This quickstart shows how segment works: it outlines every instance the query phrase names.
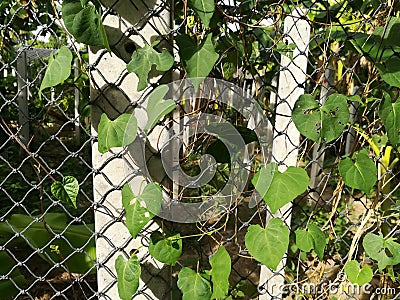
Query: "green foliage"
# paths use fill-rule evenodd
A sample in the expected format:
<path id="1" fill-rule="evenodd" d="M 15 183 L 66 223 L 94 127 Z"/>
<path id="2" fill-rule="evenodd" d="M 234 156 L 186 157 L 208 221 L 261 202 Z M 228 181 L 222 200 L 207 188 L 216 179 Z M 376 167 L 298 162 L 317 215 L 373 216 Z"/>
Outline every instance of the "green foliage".
<path id="1" fill-rule="evenodd" d="M 383 94 L 383 98 L 381 101 L 378 112 L 387 132 L 390 142 L 394 145 L 400 144 L 400 98 L 398 98 L 393 102 L 389 94 L 385 92 Z"/>
<path id="2" fill-rule="evenodd" d="M 98 151 L 101 153 L 105 153 L 109 150 L 114 147 L 122 147 L 128 145 L 133 142 L 136 138 L 137 132 L 137 121 L 134 115 L 130 114 L 121 114 L 118 118 L 113 121 L 109 119 L 104 112 L 101 116 L 100 121 L 98 125 Z"/>
<path id="3" fill-rule="evenodd" d="M 397 57 L 390 57 L 390 58 L 380 65 L 376 65 L 381 75 L 381 77 L 385 82 L 394 87 L 400 88 L 400 59 Z"/>
<path id="4" fill-rule="evenodd" d="M 257 260 L 272 269 L 275 270 L 286 252 L 289 244 L 289 230 L 282 220 L 277 218 L 274 218 L 269 221 L 267 226 L 265 229 L 258 225 L 252 225 L 249 227 L 245 237 L 245 244 L 250 254 Z"/>
<path id="5" fill-rule="evenodd" d="M 324 253 L 326 244 L 326 237 L 324 233 L 317 225 L 310 223 L 308 226 L 308 231 L 311 235 L 313 239 L 313 248 L 316 253 L 321 261 L 323 260 Z"/>
<path id="6" fill-rule="evenodd" d="M 314 247 L 314 240 L 310 232 L 303 230 L 297 230 L 295 231 L 296 241 L 296 245 L 301 251 L 308 252 Z"/>
<path id="7" fill-rule="evenodd" d="M 396 265 L 400 263 L 400 243 L 395 242 L 393 238 L 383 238 L 382 234 L 377 235 L 372 233 L 367 233 L 363 240 L 363 246 L 365 251 L 367 255 L 378 262 L 379 271 L 381 271 L 387 266 L 391 266 Z"/>
<path id="8" fill-rule="evenodd" d="M 210 257 L 209 261 L 212 268 L 210 272 L 213 292 L 210 299 L 225 298 L 228 293 L 229 285 L 229 276 L 231 272 L 231 259 L 229 255 L 224 246 L 221 246 L 216 253 L 215 253 Z"/>
<path id="9" fill-rule="evenodd" d="M 370 159 L 366 151 L 364 150 L 354 154 L 352 159 L 348 157 L 340 161 L 339 166 L 339 171 L 346 185 L 361 190 L 367 194 L 377 181 L 377 169 L 374 162 Z"/>
<path id="10" fill-rule="evenodd" d="M 176 41 L 179 47 L 179 52 L 182 62 L 184 68 L 188 76 L 191 80 L 196 90 L 201 82 L 208 76 L 219 57 L 219 54 L 216 53 L 212 40 L 212 34 L 208 34 L 200 44 L 192 40 L 192 38 L 185 34 L 181 34 L 176 37 Z"/>
<path id="11" fill-rule="evenodd" d="M 122 300 L 131 300 L 133 296 L 136 292 L 139 286 L 139 281 L 141 273 L 141 269 L 140 264 L 136 255 L 131 256 L 127 262 L 122 255 L 119 255 L 115 262 L 115 268 L 117 273 L 118 285 L 118 291 L 119 295 Z"/>
<path id="12" fill-rule="evenodd" d="M 64 0 L 62 3 L 62 15 L 65 26 L 71 35 L 79 42 L 94 46 L 104 46 L 109 52 L 110 50 L 107 38 L 101 18 L 101 8 L 98 1 L 94 0 L 95 5 L 87 3 L 90 1 L 72 0 Z"/>
<path id="13" fill-rule="evenodd" d="M 162 197 L 162 191 L 159 185 L 155 183 L 151 183 L 146 186 L 141 194 L 137 196 L 134 195 L 129 185 L 127 184 L 124 185 L 122 191 L 122 203 L 124 208 L 126 212 L 126 225 L 131 235 L 135 238 L 144 227 L 155 215 L 159 211 L 161 207 Z"/>
<path id="14" fill-rule="evenodd" d="M 130 62 L 127 65 L 127 70 L 136 74 L 139 80 L 137 88 L 137 91 L 141 91 L 147 87 L 149 73 L 153 65 L 155 65 L 157 70 L 165 72 L 169 70 L 173 66 L 174 60 L 172 55 L 165 49 L 160 53 L 153 48 L 157 43 L 151 46 L 147 45 L 133 52 Z"/>
<path id="15" fill-rule="evenodd" d="M 304 94 L 296 102 L 292 114 L 292 119 L 300 133 L 315 142 L 320 141 L 330 142 L 340 136 L 344 129 L 349 119 L 350 114 L 347 105 L 347 97 L 339 94 L 334 94 L 328 97 L 325 103 L 321 106 L 317 103 L 312 95 Z"/>
<path id="16" fill-rule="evenodd" d="M 347 277 L 351 283 L 361 286 L 371 281 L 373 277 L 373 273 L 371 267 L 367 265 L 366 265 L 361 268 L 360 269 L 359 263 L 358 261 L 352 260 L 347 262 L 344 268 Z"/>
<path id="17" fill-rule="evenodd" d="M 183 295 L 182 300 L 210 300 L 212 293 L 211 286 L 210 282 L 201 275 L 202 274 L 197 273 L 189 268 L 185 267 L 179 272 L 177 286 L 182 291 Z"/>
<path id="18" fill-rule="evenodd" d="M 82 274 L 95 271 L 93 268 L 96 256 L 95 242 L 93 236 L 94 228 L 93 224 L 79 225 L 67 225 L 67 218 L 65 214 L 57 213 L 48 213 L 36 218 L 21 214 L 12 215 L 8 221 L 0 223 L 0 235 L 9 237 L 14 235 L 16 231 L 25 238 L 20 242 L 27 242 L 30 247 L 35 250 L 40 248 L 45 253 L 38 253 L 42 258 L 52 264 L 55 262 L 62 262 L 66 264 L 71 272 Z M 83 248 L 84 252 L 76 252 L 75 249 Z M 57 246 L 52 249 L 50 245 Z M 62 234 L 62 236 L 55 237 L 59 234 Z"/>
<path id="19" fill-rule="evenodd" d="M 59 200 L 63 202 L 68 204 L 73 205 L 73 207 L 77 208 L 76 199 L 77 196 L 79 191 L 79 184 L 76 178 L 72 176 L 65 176 L 60 183 L 60 181 L 53 182 L 51 186 L 51 191 L 54 196 L 55 197 Z"/>
<path id="20" fill-rule="evenodd" d="M 193 9 L 197 14 L 200 18 L 206 28 L 208 28 L 210 24 L 210 21 L 214 13 L 215 5 L 214 0 L 189 0 L 188 3 L 189 7 Z"/>
<path id="21" fill-rule="evenodd" d="M 62 46 L 55 56 L 54 53 L 50 54 L 48 63 L 45 74 L 40 87 L 39 92 L 39 97 L 41 97 L 41 92 L 46 88 L 55 86 L 62 83 L 70 76 L 71 72 L 71 65 L 73 56 L 70 50 L 66 46 Z"/>
<path id="22" fill-rule="evenodd" d="M 159 232 L 160 231 L 156 231 L 151 234 L 150 238 L 150 242 L 148 250 L 151 256 L 161 262 L 170 265 L 175 265 L 175 264 L 181 255 L 182 251 L 182 242 L 180 234 L 173 234 L 165 235 Z"/>
<path id="23" fill-rule="evenodd" d="M 147 111 L 146 110 L 148 119 L 144 130 L 146 133 L 153 128 L 160 119 L 175 109 L 176 105 L 174 101 L 170 99 L 166 100 L 163 99 L 168 91 L 168 85 L 161 85 L 153 90 L 152 93 L 148 96 Z"/>
<path id="24" fill-rule="evenodd" d="M 27 285 L 25 278 L 16 267 L 14 270 L 12 270 L 16 263 L 7 253 L 6 251 L 0 251 L 0 259 L 1 263 L 0 268 L 0 277 L 3 277 L 0 280 L 0 288 L 2 299 L 15 299 L 15 296 L 18 294 L 19 290 L 25 288 Z"/>
<path id="25" fill-rule="evenodd" d="M 278 165 L 275 163 L 270 163 L 258 171 L 253 178 L 252 182 L 256 189 L 261 195 L 270 208 L 273 213 L 297 197 L 307 189 L 309 182 L 309 178 L 306 172 L 303 168 L 295 167 L 289 167 L 285 172 L 281 173 L 278 170 Z"/>

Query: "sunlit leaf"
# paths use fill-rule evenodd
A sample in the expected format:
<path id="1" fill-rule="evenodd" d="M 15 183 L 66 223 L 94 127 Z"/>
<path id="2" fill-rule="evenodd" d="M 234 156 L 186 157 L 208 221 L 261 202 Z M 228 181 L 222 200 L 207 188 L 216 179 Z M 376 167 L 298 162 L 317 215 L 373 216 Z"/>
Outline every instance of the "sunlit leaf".
<path id="1" fill-rule="evenodd" d="M 348 157 L 340 161 L 339 166 L 339 171 L 342 177 L 345 184 L 353 188 L 358 189 L 366 193 L 373 187 L 377 180 L 377 169 L 375 164 L 369 157 L 366 151 L 364 150 L 354 154 L 352 159 Z"/>
<path id="2" fill-rule="evenodd" d="M 130 62 L 127 65 L 127 70 L 136 74 L 139 80 L 137 88 L 137 91 L 140 91 L 146 88 L 148 81 L 148 76 L 151 69 L 154 64 L 158 71 L 167 71 L 173 66 L 174 60 L 173 56 L 165 49 L 160 53 L 155 50 L 152 46 L 147 45 L 142 48 L 138 49 L 133 52 Z"/>
<path id="3" fill-rule="evenodd" d="M 101 116 L 100 121 L 98 127 L 98 150 L 100 153 L 104 153 L 114 147 L 122 147 L 128 145 L 134 141 L 136 137 L 137 133 L 137 121 L 134 115 L 130 114 L 123 114 L 113 121 L 109 119 L 104 112 Z"/>
<path id="4" fill-rule="evenodd" d="M 79 184 L 76 178 L 72 176 L 65 176 L 62 180 L 61 182 L 57 181 L 52 183 L 51 187 L 51 191 L 54 197 L 61 201 L 65 203 L 72 204 L 76 209 L 77 207 L 76 202 L 76 198 L 78 194 L 79 190 Z"/>
<path id="5" fill-rule="evenodd" d="M 248 231 L 245 236 L 245 244 L 249 252 L 254 258 L 268 267 L 275 270 L 282 259 L 288 248 L 289 242 L 289 230 L 280 218 L 272 218 L 265 229 L 258 225 L 251 225 L 248 229 Z"/>
<path id="6" fill-rule="evenodd" d="M 315 100 L 312 95 L 304 94 L 296 101 L 292 114 L 292 118 L 294 123 L 301 134 L 315 142 L 317 142 L 321 140 L 325 142 L 329 142 L 339 137 L 342 133 L 349 119 L 350 115 L 347 103 L 347 97 L 340 94 L 334 94 L 328 97 L 325 103 L 321 106 Z"/>
<path id="7" fill-rule="evenodd" d="M 115 262 L 115 267 L 117 274 L 118 284 L 118 291 L 119 295 L 122 300 L 131 300 L 133 296 L 136 292 L 139 286 L 139 281 L 141 273 L 141 269 L 140 264 L 136 255 L 131 256 L 126 262 L 122 255 L 119 255 Z"/>
<path id="8" fill-rule="evenodd" d="M 62 46 L 56 54 L 52 53 L 50 54 L 48 63 L 45 74 L 40 86 L 39 93 L 39 97 L 41 97 L 41 92 L 45 89 L 49 87 L 53 87 L 64 82 L 71 74 L 71 65 L 73 56 L 71 51 L 66 47 Z"/>

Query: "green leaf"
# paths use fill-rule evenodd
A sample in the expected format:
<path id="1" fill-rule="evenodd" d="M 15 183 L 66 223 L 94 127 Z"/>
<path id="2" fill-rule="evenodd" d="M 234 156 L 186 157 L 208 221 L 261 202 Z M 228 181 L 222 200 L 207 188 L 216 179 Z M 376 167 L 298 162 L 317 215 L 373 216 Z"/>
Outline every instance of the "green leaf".
<path id="1" fill-rule="evenodd" d="M 295 231 L 296 241 L 296 245 L 301 251 L 308 252 L 312 250 L 314 246 L 314 241 L 312 236 L 310 232 L 303 230 L 297 230 Z"/>
<path id="2" fill-rule="evenodd" d="M 312 95 L 304 94 L 299 97 L 295 104 L 292 114 L 292 118 L 295 125 L 301 134 L 315 142 L 319 141 L 321 139 L 326 142 L 330 142 L 340 136 L 343 131 L 350 116 L 347 104 L 347 97 L 340 94 L 334 94 L 328 97 L 325 103 L 321 106 L 317 103 Z"/>
<path id="3" fill-rule="evenodd" d="M 139 281 L 141 273 L 141 269 L 140 264 L 136 255 L 131 256 L 127 262 L 122 255 L 119 255 L 115 262 L 115 268 L 117 273 L 118 287 L 118 291 L 119 295 L 122 300 L 131 300 L 133 296 L 136 292 L 139 286 Z"/>
<path id="4" fill-rule="evenodd" d="M 182 300 L 210 300 L 212 294 L 210 282 L 204 278 L 199 274 L 189 268 L 185 267 L 179 272 L 177 286 L 182 291 L 183 295 Z"/>
<path id="5" fill-rule="evenodd" d="M 195 42 L 187 35 L 179 35 L 175 38 L 179 47 L 179 53 L 184 67 L 196 90 L 201 82 L 208 76 L 219 57 L 215 50 L 212 40 L 212 35 L 210 32 L 206 37 L 199 45 Z"/>
<path id="6" fill-rule="evenodd" d="M 189 7 L 193 9 L 197 14 L 200 18 L 206 28 L 208 28 L 215 9 L 215 5 L 214 0 L 189 0 L 188 3 Z"/>
<path id="7" fill-rule="evenodd" d="M 69 32 L 78 42 L 93 46 L 104 46 L 109 52 L 110 49 L 104 27 L 101 18 L 100 6 L 96 11 L 95 5 L 81 5 L 87 1 L 81 3 L 81 0 L 64 0 L 62 3 L 62 18 L 66 28 Z"/>
<path id="8" fill-rule="evenodd" d="M 258 261 L 270 268 L 275 270 L 282 259 L 288 248 L 289 242 L 289 230 L 280 218 L 274 218 L 269 221 L 268 226 L 264 229 L 259 225 L 251 225 L 248 229 L 248 231 L 245 236 L 245 244 L 250 254 Z"/>
<path id="9" fill-rule="evenodd" d="M 16 231 L 23 236 L 22 242 L 27 242 L 30 247 L 34 250 L 40 249 L 44 251 L 38 254 L 51 264 L 64 262 L 72 273 L 84 274 L 88 272 L 95 272 L 94 264 L 96 260 L 96 251 L 94 237 L 94 224 L 76 225 L 67 224 L 67 218 L 65 214 L 57 213 L 47 213 L 36 218 L 20 214 L 15 214 L 6 222 L 0 222 L 0 236 L 15 236 Z M 51 249 L 50 245 L 58 246 L 59 251 L 62 256 Z M 82 249 L 82 252 L 77 252 L 76 249 Z M 57 234 L 62 235 L 57 238 Z"/>
<path id="10" fill-rule="evenodd" d="M 229 276 L 231 272 L 231 259 L 229 255 L 224 246 L 221 246 L 216 253 L 212 255 L 209 261 L 212 268 L 210 274 L 213 288 L 213 292 L 211 298 L 211 299 L 215 299 L 220 298 L 224 299 L 228 293 L 229 287 Z"/>
<path id="11" fill-rule="evenodd" d="M 301 194 L 307 189 L 309 182 L 309 178 L 306 172 L 303 168 L 295 167 L 289 167 L 285 172 L 281 173 L 278 170 L 278 165 L 275 163 L 270 163 L 259 170 L 253 178 L 252 183 L 268 205 L 273 213 L 294 199 Z"/>
<path id="12" fill-rule="evenodd" d="M 326 237 L 324 233 L 317 225 L 311 223 L 309 224 L 308 225 L 308 231 L 311 235 L 313 239 L 313 248 L 315 252 L 318 256 L 321 261 L 323 260 L 324 253 L 327 241 L 326 242 Z"/>
<path id="13" fill-rule="evenodd" d="M 56 54 L 52 53 L 50 54 L 48 63 L 45 74 L 40 86 L 39 93 L 39 97 L 41 97 L 41 94 L 44 89 L 55 86 L 62 83 L 70 76 L 71 72 L 71 65 L 73 56 L 71 51 L 65 46 L 62 46 Z"/>
<path id="14" fill-rule="evenodd" d="M 139 233 L 154 216 L 158 213 L 161 208 L 162 196 L 162 191 L 159 185 L 155 183 L 149 183 L 144 189 L 141 195 L 135 196 L 132 191 L 129 185 L 127 184 L 124 185 L 122 191 L 122 200 L 123 206 L 126 211 L 126 225 L 131 235 L 136 238 Z"/>
<path id="15" fill-rule="evenodd" d="M 72 176 L 65 176 L 62 180 L 62 182 L 57 181 L 52 183 L 51 187 L 51 191 L 54 197 L 61 201 L 65 203 L 72 204 L 76 209 L 77 207 L 76 202 L 76 198 L 78 194 L 79 190 L 79 184 L 76 178 Z"/>
<path id="16" fill-rule="evenodd" d="M 150 238 L 150 242 L 148 250 L 151 256 L 163 263 L 170 265 L 175 265 L 182 253 L 182 241 L 179 233 L 174 235 L 172 234 L 168 235 L 164 235 L 157 231 L 156 231 L 151 234 Z"/>
<path id="17" fill-rule="evenodd" d="M 20 289 L 27 287 L 27 283 L 25 278 L 20 272 L 18 268 L 15 268 L 12 272 L 11 270 L 17 263 L 8 255 L 6 251 L 0 251 L 0 262 L 1 260 L 0 269 L 0 277 L 5 278 L 0 280 L 0 288 L 2 299 L 10 299 L 8 298 L 17 299 L 14 297 L 18 294 Z"/>
<path id="18" fill-rule="evenodd" d="M 360 270 L 359 262 L 354 260 L 350 260 L 352 261 L 347 262 L 344 268 L 347 277 L 352 284 L 356 284 L 360 286 L 361 286 L 371 281 L 373 277 L 373 272 L 371 268 L 367 265 L 363 266 Z"/>
<path id="19" fill-rule="evenodd" d="M 149 72 L 150 72 L 153 65 L 156 65 L 156 69 L 159 71 L 167 71 L 173 66 L 174 60 L 173 56 L 165 49 L 160 53 L 155 50 L 152 46 L 147 45 L 142 48 L 136 50 L 133 53 L 130 61 L 127 65 L 127 70 L 136 74 L 139 80 L 137 88 L 137 91 L 140 91 L 146 88 L 147 85 Z"/>
<path id="20" fill-rule="evenodd" d="M 136 137 L 137 133 L 137 121 L 134 115 L 130 114 L 123 114 L 113 121 L 110 120 L 104 112 L 101 116 L 100 121 L 98 127 L 98 150 L 100 153 L 104 153 L 114 147 L 122 147 L 128 145 L 134 141 Z"/>
<path id="21" fill-rule="evenodd" d="M 159 120 L 169 113 L 175 109 L 176 105 L 174 101 L 170 99 L 166 100 L 163 99 L 167 93 L 169 89 L 167 85 L 161 85 L 152 91 L 152 92 L 148 97 L 148 102 L 146 111 L 148 119 L 144 130 L 146 133 L 154 127 Z"/>
<path id="22" fill-rule="evenodd" d="M 382 64 L 377 64 L 376 66 L 378 69 L 383 80 L 390 85 L 394 87 L 400 88 L 400 58 L 396 57 L 392 57 L 387 60 Z"/>
<path id="23" fill-rule="evenodd" d="M 384 239 L 381 233 L 379 236 L 372 233 L 367 233 L 363 240 L 363 246 L 365 251 L 368 256 L 377 261 L 378 261 L 378 267 L 380 272 L 387 266 L 392 266 L 396 265 L 400 263 L 400 243 L 395 242 L 393 238 Z"/>
<path id="24" fill-rule="evenodd" d="M 339 166 L 339 171 L 343 179 L 344 183 L 350 187 L 361 190 L 367 194 L 377 181 L 377 169 L 374 162 L 370 159 L 365 149 L 361 151 L 353 154 L 353 159 L 347 158 L 340 161 Z"/>
<path id="25" fill-rule="evenodd" d="M 400 97 L 393 103 L 389 94 L 384 91 L 384 95 L 378 110 L 379 115 L 384 125 L 388 135 L 389 139 L 394 146 L 400 143 Z"/>

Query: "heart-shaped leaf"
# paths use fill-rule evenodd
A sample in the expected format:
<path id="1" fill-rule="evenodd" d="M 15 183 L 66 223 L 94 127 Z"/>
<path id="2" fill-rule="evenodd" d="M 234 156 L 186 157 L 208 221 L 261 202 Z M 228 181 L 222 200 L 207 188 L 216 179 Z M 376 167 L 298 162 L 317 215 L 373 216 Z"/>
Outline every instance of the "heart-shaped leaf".
<path id="1" fill-rule="evenodd" d="M 151 234 L 150 238 L 150 242 L 148 250 L 151 256 L 163 263 L 170 265 L 174 265 L 181 255 L 182 251 L 182 241 L 179 233 L 174 235 L 164 235 L 157 231 L 156 231 Z"/>
<path id="2" fill-rule="evenodd" d="M 109 119 L 104 112 L 101 116 L 100 121 L 98 127 L 98 150 L 100 153 L 104 153 L 114 147 L 122 147 L 128 145 L 134 141 L 136 137 L 137 133 L 137 121 L 135 117 L 131 114 L 123 114 L 113 121 Z"/>
<path id="3" fill-rule="evenodd" d="M 318 256 L 320 260 L 323 260 L 324 252 L 327 243 L 325 233 L 316 225 L 312 223 L 308 224 L 308 230 L 311 235 L 313 239 L 313 248 L 315 252 Z"/>
<path id="4" fill-rule="evenodd" d="M 167 85 L 161 85 L 152 91 L 152 92 L 148 97 L 147 109 L 146 109 L 148 120 L 144 130 L 146 133 L 154 127 L 159 120 L 169 113 L 175 109 L 176 105 L 174 101 L 170 99 L 166 100 L 163 99 L 167 93 L 169 89 Z"/>
<path id="5" fill-rule="evenodd" d="M 69 32 L 78 42 L 93 46 L 104 46 L 109 52 L 110 49 L 104 27 L 101 18 L 101 12 L 99 4 L 97 8 L 93 5 L 88 3 L 88 1 L 74 0 L 64 0 L 62 3 L 62 18 L 66 28 Z"/>
<path id="6" fill-rule="evenodd" d="M 186 71 L 188 76 L 192 82 L 196 90 L 204 79 L 204 78 L 208 76 L 219 57 L 215 50 L 212 40 L 212 35 L 210 32 L 206 37 L 199 45 L 195 42 L 187 35 L 179 35 L 175 38 L 179 47 L 179 53 L 182 60 L 183 66 Z"/>
<path id="7" fill-rule="evenodd" d="M 400 263 L 400 243 L 395 242 L 393 238 L 384 239 L 381 233 L 379 236 L 372 233 L 367 233 L 363 240 L 363 246 L 365 251 L 368 256 L 377 261 L 378 261 L 378 267 L 381 272 L 387 265 L 391 266 L 396 265 Z"/>
<path id="8" fill-rule="evenodd" d="M 312 250 L 314 246 L 314 241 L 312 236 L 308 231 L 302 230 L 297 230 L 295 231 L 296 241 L 296 245 L 301 251 L 308 252 Z"/>
<path id="9" fill-rule="evenodd" d="M 385 127 L 388 136 L 392 144 L 396 145 L 400 143 L 400 97 L 393 103 L 389 94 L 384 91 L 384 96 L 379 107 L 378 113 Z"/>
<path id="10" fill-rule="evenodd" d="M 78 194 L 79 190 L 79 184 L 76 178 L 72 176 L 65 176 L 61 182 L 58 181 L 54 182 L 51 186 L 51 191 L 54 197 L 61 201 L 65 203 L 72 204 L 76 209 L 77 207 L 76 202 L 76 198 Z"/>
<path id="11" fill-rule="evenodd" d="M 48 63 L 45 74 L 40 86 L 39 93 L 39 97 L 41 97 L 41 92 L 46 88 L 55 86 L 62 83 L 70 76 L 71 72 L 71 65 L 73 56 L 71 51 L 66 47 L 62 46 L 56 54 L 52 53 L 50 54 Z"/>
<path id="12" fill-rule="evenodd" d="M 159 211 L 161 207 L 162 197 L 162 191 L 159 185 L 155 183 L 149 183 L 144 189 L 141 195 L 137 196 L 134 195 L 129 185 L 127 184 L 124 185 L 122 191 L 122 200 L 123 206 L 126 212 L 126 225 L 131 235 L 136 238 L 139 233 L 146 225 Z"/>
<path id="13" fill-rule="evenodd" d="M 142 48 L 138 49 L 133 52 L 130 62 L 127 64 L 127 68 L 128 72 L 132 72 L 136 74 L 139 80 L 137 88 L 137 91 L 140 91 L 146 88 L 148 80 L 148 75 L 151 70 L 152 66 L 155 65 L 158 71 L 167 71 L 173 66 L 174 60 L 173 56 L 165 49 L 160 53 L 155 50 L 152 46 L 147 45 Z"/>
<path id="14" fill-rule="evenodd" d="M 189 7 L 193 9 L 197 14 L 200 18 L 206 28 L 208 28 L 212 17 L 214 12 L 215 6 L 214 0 L 189 0 L 188 3 Z"/>
<path id="15" fill-rule="evenodd" d="M 264 200 L 268 205 L 273 213 L 294 199 L 301 194 L 307 189 L 309 182 L 309 177 L 304 169 L 297 167 L 289 167 L 285 172 L 281 173 L 278 170 L 278 165 L 275 163 L 270 163 L 259 170 L 254 177 L 252 181 L 253 184 Z"/>
<path id="16" fill-rule="evenodd" d="M 352 261 L 347 262 L 344 268 L 347 277 L 352 284 L 356 284 L 360 286 L 361 286 L 371 281 L 373 277 L 373 272 L 371 268 L 367 265 L 364 265 L 360 270 L 359 262 L 354 260 L 350 260 Z"/>
<path id="17" fill-rule="evenodd" d="M 289 244 L 289 230 L 280 218 L 272 218 L 265 229 L 258 225 L 252 225 L 249 227 L 245 237 L 245 244 L 249 252 L 254 258 L 268 267 L 275 270 L 286 252 Z"/>
<path id="18" fill-rule="evenodd" d="M 304 94 L 299 97 L 295 104 L 292 114 L 292 118 L 295 125 L 300 132 L 300 133 L 315 142 L 322 140 L 325 142 L 329 142 L 339 137 L 343 131 L 350 116 L 347 104 L 347 97 L 340 94 L 334 94 L 328 97 L 325 103 L 321 106 L 317 103 L 312 95 Z"/>
<path id="19" fill-rule="evenodd" d="M 353 188 L 358 189 L 366 193 L 373 187 L 377 180 L 377 169 L 374 162 L 370 159 L 365 149 L 361 151 L 353 154 L 353 159 L 347 158 L 340 161 L 339 166 L 339 171 L 342 177 L 345 184 Z"/>
<path id="20" fill-rule="evenodd" d="M 115 262 L 115 268 L 117 273 L 118 287 L 118 291 L 119 295 L 122 300 L 131 300 L 133 296 L 136 292 L 139 286 L 139 280 L 141 273 L 141 269 L 140 264 L 136 255 L 131 256 L 127 262 L 122 255 L 119 255 Z"/>
<path id="21" fill-rule="evenodd" d="M 377 67 L 383 80 L 391 86 L 400 88 L 400 58 L 394 56 L 392 57 L 391 57 L 382 64 L 376 64 Z"/>
<path id="22" fill-rule="evenodd" d="M 185 267 L 179 272 L 177 286 L 182 291 L 183 295 L 182 300 L 210 300 L 212 294 L 211 285 L 209 281 L 204 278 L 199 274 L 189 268 Z"/>
<path id="23" fill-rule="evenodd" d="M 213 289 L 213 291 L 211 299 L 215 299 L 219 298 L 224 299 L 228 293 L 229 287 L 229 276 L 231 272 L 231 259 L 229 255 L 224 246 L 221 246 L 216 253 L 213 254 L 209 260 L 212 269 L 210 272 Z"/>

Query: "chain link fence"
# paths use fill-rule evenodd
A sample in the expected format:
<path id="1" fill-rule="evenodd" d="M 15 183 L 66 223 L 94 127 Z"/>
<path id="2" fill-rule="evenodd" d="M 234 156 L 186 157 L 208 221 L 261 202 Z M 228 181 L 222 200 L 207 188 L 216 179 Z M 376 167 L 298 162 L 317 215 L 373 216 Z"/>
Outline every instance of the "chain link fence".
<path id="1" fill-rule="evenodd" d="M 142 256 L 142 284 L 135 297 L 139 299 L 182 299 L 176 283 L 180 268 L 209 269 L 208 257 L 223 243 L 233 260 L 228 299 L 267 299 L 263 287 L 267 282 L 260 264 L 250 257 L 244 242 L 245 230 L 252 224 L 265 225 L 272 214 L 264 203 L 248 207 L 254 187 L 250 180 L 245 185 L 245 190 L 224 213 L 207 221 L 190 224 L 178 223 L 156 218 L 148 224 L 137 239 L 127 238 L 115 245 L 113 241 L 116 224 L 123 226 L 124 213 L 120 206 L 110 210 L 115 197 L 119 199 L 123 184 L 137 175 L 146 176 L 162 185 L 165 194 L 186 203 L 200 202 L 223 188 L 232 173 L 224 149 L 215 137 L 199 132 L 184 139 L 183 146 L 178 150 L 180 166 L 187 175 L 196 176 L 200 173 L 199 156 L 206 153 L 217 158 L 216 174 L 205 186 L 192 188 L 180 186 L 162 171 L 161 156 L 162 141 L 169 138 L 165 133 L 172 128 L 183 133 L 185 117 L 201 112 L 217 116 L 228 121 L 249 134 L 246 148 L 250 158 L 245 166 L 252 175 L 263 162 L 275 161 L 283 166 L 288 162 L 273 155 L 274 138 L 288 134 L 274 123 L 282 116 L 275 109 L 289 100 L 280 93 L 280 73 L 289 69 L 282 66 L 282 59 L 296 60 L 296 56 L 307 57 L 304 82 L 298 82 L 298 87 L 323 102 L 333 93 L 349 95 L 351 123 L 355 123 L 384 147 L 383 126 L 377 114 L 381 94 L 373 92 L 379 74 L 373 62 L 378 61 L 371 45 L 377 43 L 372 34 L 375 28 L 387 24 L 399 11 L 396 2 L 374 0 L 368 1 L 217 1 L 212 30 L 220 56 L 209 76 L 233 83 L 260 105 L 271 126 L 265 131 L 270 153 L 265 156 L 257 139 L 253 139 L 252 123 L 230 105 L 206 97 L 179 101 L 178 109 L 159 122 L 151 134 L 144 152 L 148 173 L 130 165 L 135 148 L 114 149 L 104 156 L 98 156 L 96 130 L 102 111 L 112 119 L 121 114 L 145 110 L 147 95 L 161 83 L 169 83 L 186 75 L 178 61 L 166 74 L 154 71 L 148 88 L 139 94 L 131 84 L 136 78 L 124 68 L 133 51 L 159 39 L 158 51 L 165 47 L 173 54 L 179 52 L 173 37 L 182 32 L 198 37 L 202 34 L 194 12 L 182 1 L 103 1 L 103 17 L 112 53 L 93 47 L 89 49 L 71 41 L 59 23 L 53 8 L 59 10 L 61 3 L 36 0 L 6 1 L 1 2 L 0 88 L 1 136 L 0 155 L 0 253 L 2 261 L 0 287 L 9 293 L 4 296 L 14 299 L 110 299 L 107 295 L 117 284 L 116 272 L 109 264 L 112 257 L 121 251 L 127 257 L 141 245 L 148 246 L 150 233 L 162 227 L 164 232 L 179 232 L 183 237 L 183 253 L 176 266 L 159 266 L 147 253 Z M 322 262 L 314 255 L 300 252 L 292 241 L 286 256 L 286 267 L 271 274 L 283 278 L 285 284 L 314 284 L 316 289 L 300 296 L 306 299 L 329 299 L 328 282 L 334 281 L 347 258 L 355 235 L 374 198 L 345 186 L 337 169 L 339 159 L 369 145 L 354 127 L 349 126 L 336 141 L 320 145 L 302 136 L 299 141 L 289 141 L 291 150 L 298 153 L 297 165 L 305 168 L 311 180 L 309 188 L 281 216 L 290 228 L 293 242 L 296 229 L 304 229 L 309 222 L 319 224 L 330 237 Z M 381 191 L 385 207 L 372 213 L 367 225 L 376 234 L 380 229 L 387 237 L 398 238 L 399 165 L 383 171 L 391 190 Z M 39 88 L 45 72 L 50 52 L 66 44 L 80 50 L 72 74 L 62 85 L 46 90 L 39 98 Z M 388 272 L 374 276 L 370 295 L 347 290 L 347 299 L 378 299 L 379 288 L 388 288 L 388 298 L 398 296 L 398 265 Z M 69 175 L 76 177 L 80 186 L 76 209 L 55 199 L 50 192 L 51 183 Z M 311 27 L 306 53 L 296 51 L 296 44 L 284 29 L 284 20 L 289 17 L 305 20 Z M 96 260 L 96 241 L 103 241 L 105 255 Z M 116 162 L 129 166 L 130 174 L 110 168 Z M 294 299 L 301 292 L 285 289 L 283 299 Z M 98 283 L 97 270 L 101 270 L 108 282 Z M 307 13 L 302 17 L 293 13 L 299 5 Z M 361 257 L 363 250 L 356 244 L 356 257 Z M 398 158 L 398 150 L 394 150 L 390 159 Z M 378 166 L 384 154 L 375 158 Z M 87 74 L 79 69 L 86 68 Z"/>

